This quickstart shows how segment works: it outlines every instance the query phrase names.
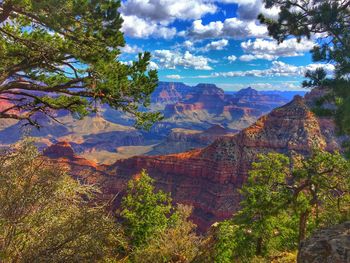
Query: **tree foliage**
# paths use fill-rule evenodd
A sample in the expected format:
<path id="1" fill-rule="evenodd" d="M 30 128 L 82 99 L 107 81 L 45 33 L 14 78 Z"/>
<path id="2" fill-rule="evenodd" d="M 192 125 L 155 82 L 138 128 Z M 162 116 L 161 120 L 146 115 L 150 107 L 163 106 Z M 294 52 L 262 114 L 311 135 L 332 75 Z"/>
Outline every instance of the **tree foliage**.
<path id="1" fill-rule="evenodd" d="M 301 241 L 307 237 L 313 230 L 335 224 L 350 219 L 350 162 L 345 159 L 338 153 L 331 153 L 315 150 L 310 157 L 299 157 L 292 160 L 281 154 L 273 153 L 259 156 L 259 160 L 254 163 L 247 182 L 241 190 L 242 196 L 241 209 L 231 220 L 228 226 L 226 222 L 221 224 L 222 229 L 230 229 L 230 235 L 233 239 L 223 243 L 213 251 L 223 249 L 228 260 L 238 260 L 250 262 L 254 257 L 259 256 L 266 258 L 279 252 L 296 250 Z M 220 231 L 218 237 L 223 235 Z"/>
<path id="2" fill-rule="evenodd" d="M 200 253 L 201 239 L 196 233 L 196 225 L 189 220 L 189 217 L 193 211 L 191 207 L 179 204 L 176 209 L 176 216 L 174 222 L 165 229 L 156 232 L 154 236 L 148 240 L 146 245 L 135 251 L 134 256 L 135 262 L 143 263 L 166 262 L 180 262 L 184 263 L 189 262 L 193 262 L 193 259 Z"/>
<path id="3" fill-rule="evenodd" d="M 8 151 L 0 156 L 0 262 L 89 262 L 106 261 L 118 258 L 118 248 L 125 245 L 122 236 L 113 219 L 106 211 L 104 206 L 97 203 L 95 199 L 97 188 L 81 184 L 70 177 L 61 168 L 42 158 L 34 146 L 30 142 L 25 142 Z"/>
<path id="4" fill-rule="evenodd" d="M 120 47 L 124 46 L 124 38 L 120 30 L 123 22 L 118 11 L 121 2 L 110 0 L 49 0 L 45 1 L 33 0 L 5 0 L 0 2 L 0 102 L 7 105 L 0 113 L 0 118 L 14 118 L 38 126 L 38 114 L 42 113 L 55 119 L 55 111 L 62 109 L 75 113 L 80 117 L 97 110 L 96 104 L 105 104 L 136 116 L 138 126 L 147 127 L 153 122 L 160 118 L 158 113 L 140 111 L 138 107 L 149 106 L 149 96 L 157 85 L 157 71 L 148 69 L 150 53 L 139 54 L 138 59 L 130 65 L 126 65 L 117 60 L 120 54 Z"/>
<path id="5" fill-rule="evenodd" d="M 139 176 L 129 181 L 127 192 L 122 201 L 120 215 L 123 221 L 123 225 L 128 236 L 133 247 L 137 247 L 146 243 L 146 241 L 158 231 L 164 230 L 169 224 L 170 217 L 173 209 L 172 208 L 171 199 L 169 195 L 161 191 L 155 192 L 154 181 L 144 170 Z"/>
<path id="6" fill-rule="evenodd" d="M 346 160 L 338 153 L 332 154 L 327 152 L 315 151 L 311 157 L 300 161 L 293 170 L 293 194 L 291 202 L 294 210 L 299 218 L 299 242 L 303 240 L 307 235 L 308 225 L 318 228 L 322 226 L 327 226 L 341 222 L 350 219 L 350 207 L 349 203 L 350 199 L 350 163 Z"/>
<path id="7" fill-rule="evenodd" d="M 188 220 L 193 208 L 183 205 L 173 206 L 171 196 L 161 191 L 156 191 L 154 185 L 154 180 L 143 170 L 140 175 L 129 181 L 127 190 L 121 204 L 121 210 L 119 213 L 128 241 L 129 248 L 127 252 L 128 257 L 131 262 L 147 262 L 151 263 L 156 262 L 192 262 L 192 260 L 199 252 L 201 241 L 200 237 L 195 233 L 195 225 Z"/>
<path id="8" fill-rule="evenodd" d="M 260 21 L 268 25 L 269 34 L 273 37 L 280 43 L 292 35 L 296 37 L 300 40 L 302 37 L 313 38 L 319 37 L 319 42 L 312 51 L 313 61 L 331 63 L 335 65 L 335 76 L 329 79 L 323 69 L 318 69 L 314 72 L 309 72 L 305 75 L 311 80 L 303 82 L 304 87 L 313 87 L 324 88 L 329 91 L 323 102 L 319 107 L 325 107 L 330 103 L 335 105 L 336 109 L 330 109 L 321 112 L 332 116 L 336 119 L 340 132 L 350 134 L 350 82 L 349 78 L 350 70 L 350 0 L 303 0 L 299 1 L 293 0 L 264 0 L 267 8 L 276 7 L 280 9 L 279 16 L 277 20 L 267 18 L 262 15 L 259 16 Z"/>
<path id="9" fill-rule="evenodd" d="M 247 182 L 242 188 L 241 193 L 243 199 L 240 204 L 242 208 L 233 218 L 234 224 L 238 226 L 235 233 L 239 241 L 236 245 L 235 256 L 241 258 L 250 258 L 255 255 L 260 256 L 265 256 L 275 250 L 280 250 L 282 245 L 287 251 L 293 243 L 292 240 L 295 235 L 293 227 L 293 217 L 286 208 L 290 195 L 290 190 L 286 187 L 290 173 L 290 159 L 284 155 L 273 153 L 259 156 L 259 161 L 254 163 Z"/>

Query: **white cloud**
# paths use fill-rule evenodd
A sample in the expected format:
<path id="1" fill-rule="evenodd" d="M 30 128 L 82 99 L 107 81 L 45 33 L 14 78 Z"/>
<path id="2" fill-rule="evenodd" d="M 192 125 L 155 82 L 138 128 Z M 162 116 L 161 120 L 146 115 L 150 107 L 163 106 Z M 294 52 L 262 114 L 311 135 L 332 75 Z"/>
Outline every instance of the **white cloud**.
<path id="1" fill-rule="evenodd" d="M 237 57 L 235 55 L 231 55 L 226 58 L 231 62 L 233 62 L 237 60 Z"/>
<path id="2" fill-rule="evenodd" d="M 121 47 L 121 51 L 124 53 L 130 53 L 130 54 L 142 52 L 142 51 L 143 50 L 135 45 L 131 46 L 127 44 L 122 48 Z"/>
<path id="3" fill-rule="evenodd" d="M 254 55 L 250 54 L 245 54 L 247 55 L 243 55 L 238 58 L 242 61 L 245 61 L 246 62 L 259 59 L 268 60 L 275 60 L 276 58 L 275 56 L 267 54 L 258 54 Z"/>
<path id="4" fill-rule="evenodd" d="M 244 21 L 235 17 L 233 18 L 227 18 L 224 22 L 218 21 L 210 22 L 209 24 L 205 25 L 202 24 L 202 20 L 195 20 L 187 33 L 187 35 L 196 39 L 215 38 L 223 37 L 227 38 L 240 39 L 258 37 L 263 37 L 267 36 L 267 29 L 265 25 L 261 25 L 254 21 Z"/>
<path id="5" fill-rule="evenodd" d="M 250 40 L 241 43 L 242 50 L 247 54 L 240 57 L 240 60 L 245 61 L 249 61 L 257 59 L 275 60 L 279 57 L 283 57 L 302 56 L 306 52 L 311 50 L 315 44 L 312 40 L 303 39 L 300 43 L 294 38 L 292 39 L 288 39 L 283 42 L 279 44 L 274 40 L 255 39 L 254 41 Z"/>
<path id="6" fill-rule="evenodd" d="M 238 5 L 237 14 L 240 19 L 247 20 L 253 20 L 257 19 L 258 15 L 261 13 L 267 17 L 275 19 L 277 19 L 280 11 L 279 8 L 274 7 L 270 9 L 266 9 L 262 0 L 249 0 L 247 1 L 233 1 L 231 2 L 236 2 Z"/>
<path id="7" fill-rule="evenodd" d="M 121 64 L 131 66 L 133 63 L 133 61 L 131 60 L 127 61 L 120 61 Z"/>
<path id="8" fill-rule="evenodd" d="M 128 16 L 123 15 L 124 22 L 122 27 L 122 31 L 128 36 L 138 38 L 146 38 L 151 36 L 154 37 L 158 37 L 168 39 L 173 38 L 176 34 L 176 28 L 173 27 L 169 28 L 165 26 L 149 21 L 134 15 Z"/>
<path id="9" fill-rule="evenodd" d="M 191 49 L 194 45 L 195 44 L 191 41 L 189 40 L 185 40 L 187 41 L 184 41 L 183 46 L 187 48 L 187 49 Z"/>
<path id="10" fill-rule="evenodd" d="M 226 39 L 220 39 L 222 40 L 214 41 L 213 41 L 207 44 L 204 48 L 205 51 L 214 50 L 223 50 L 225 46 L 226 47 L 229 43 L 230 42 Z"/>
<path id="11" fill-rule="evenodd" d="M 241 4 L 253 4 L 257 1 L 255 0 L 218 0 L 218 2 L 223 3 L 232 4 L 230 3 Z"/>
<path id="12" fill-rule="evenodd" d="M 152 61 L 151 60 L 148 66 L 148 69 L 151 70 L 158 70 L 159 68 L 158 64 Z"/>
<path id="13" fill-rule="evenodd" d="M 167 75 L 166 78 L 171 79 L 178 79 L 176 80 L 181 79 L 181 76 L 179 75 L 174 74 L 176 75 Z"/>
<path id="14" fill-rule="evenodd" d="M 237 14 L 240 19 L 248 20 L 252 20 L 256 19 L 259 14 L 261 13 L 270 18 L 274 18 L 276 19 L 280 10 L 278 8 L 274 7 L 270 9 L 266 9 L 262 0 L 218 0 L 218 2 L 230 4 L 235 3 L 233 4 L 238 4 Z"/>
<path id="15" fill-rule="evenodd" d="M 213 69 L 209 66 L 210 59 L 206 57 L 202 56 L 197 56 L 192 54 L 188 51 L 187 50 L 184 54 L 177 51 L 165 50 L 155 50 L 153 54 L 154 55 L 154 59 L 156 59 L 162 67 L 164 67 L 168 69 L 174 69 L 178 66 L 181 66 L 185 68 L 193 68 L 199 70 L 209 70 Z"/>
<path id="16" fill-rule="evenodd" d="M 237 18 L 229 18 L 224 21 L 224 25 L 223 32 L 224 34 L 232 37 L 233 38 L 237 38 L 239 39 L 251 37 L 262 37 L 267 35 L 267 29 L 265 25 L 262 25 L 258 24 L 254 21 L 243 21 Z"/>
<path id="17" fill-rule="evenodd" d="M 300 82 L 298 81 L 289 82 L 283 81 L 275 81 L 277 82 L 270 83 L 266 83 L 262 82 L 245 84 L 237 83 L 228 84 L 224 83 L 220 84 L 217 84 L 218 87 L 223 89 L 224 90 L 230 90 L 228 91 L 236 90 L 245 89 L 243 88 L 251 87 L 254 89 L 263 91 L 270 90 L 275 90 L 286 91 L 284 90 L 293 91 L 306 91 L 308 90 L 302 87 Z"/>
<path id="18" fill-rule="evenodd" d="M 135 15 L 140 18 L 150 21 L 156 22 L 160 22 L 161 24 L 166 25 L 172 22 L 177 19 L 182 20 L 186 20 L 199 19 L 204 15 L 209 13 L 212 14 L 217 11 L 217 7 L 212 1 L 206 0 L 139 0 L 129 0 L 122 3 L 121 13 L 128 16 Z"/>
<path id="19" fill-rule="evenodd" d="M 193 21 L 192 26 L 188 34 L 193 37 L 201 39 L 208 38 L 214 38 L 219 37 L 222 33 L 223 27 L 223 23 L 220 21 L 215 21 L 208 23 L 210 24 L 204 25 L 202 24 L 202 20 L 197 20 Z"/>
<path id="20" fill-rule="evenodd" d="M 333 74 L 335 67 L 331 64 L 323 64 L 317 63 L 304 66 L 296 66 L 292 65 L 279 61 L 273 61 L 271 68 L 267 69 L 259 70 L 237 71 L 221 72 L 217 72 L 207 75 L 200 76 L 200 78 L 224 77 L 282 77 L 301 77 L 305 75 L 306 71 L 310 70 L 312 71 L 316 69 L 321 67 L 325 69 L 328 74 Z"/>

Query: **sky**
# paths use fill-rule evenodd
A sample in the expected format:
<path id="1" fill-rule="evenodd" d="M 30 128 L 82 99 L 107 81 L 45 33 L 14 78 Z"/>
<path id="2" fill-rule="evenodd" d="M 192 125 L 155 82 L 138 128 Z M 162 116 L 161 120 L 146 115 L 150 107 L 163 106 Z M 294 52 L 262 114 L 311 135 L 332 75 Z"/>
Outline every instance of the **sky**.
<path id="1" fill-rule="evenodd" d="M 152 53 L 151 69 L 158 69 L 159 81 L 177 81 L 192 85 L 200 83 L 212 83 L 227 91 L 238 90 L 249 86 L 259 90 L 299 90 L 306 71 L 322 66 L 330 73 L 333 69 L 332 65 L 321 65 L 312 62 L 310 51 L 317 42 L 316 38 L 304 39 L 299 43 L 293 38 L 289 38 L 279 45 L 268 34 L 267 27 L 259 23 L 257 17 L 260 12 L 271 18 L 278 18 L 278 9 L 266 9 L 261 0 L 123 0 L 120 11 L 124 20 L 122 30 L 125 36 L 126 45 L 122 50 L 121 60 L 127 63 L 136 59 L 138 52 L 148 51 Z"/>

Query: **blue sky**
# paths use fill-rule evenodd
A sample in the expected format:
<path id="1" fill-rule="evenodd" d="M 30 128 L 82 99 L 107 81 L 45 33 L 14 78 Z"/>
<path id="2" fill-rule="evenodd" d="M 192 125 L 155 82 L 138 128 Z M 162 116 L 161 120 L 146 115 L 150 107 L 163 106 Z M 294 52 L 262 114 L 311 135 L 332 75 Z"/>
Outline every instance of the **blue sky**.
<path id="1" fill-rule="evenodd" d="M 265 9 L 261 0 L 124 0 L 120 10 L 124 19 L 123 29 L 127 44 L 120 59 L 126 62 L 134 60 L 138 52 L 149 50 L 152 54 L 152 62 L 150 67 L 158 69 L 160 81 L 179 81 L 193 85 L 200 83 L 213 83 L 225 90 L 235 90 L 250 86 L 262 90 L 294 90 L 301 89 L 300 85 L 306 70 L 322 66 L 312 62 L 309 50 L 316 44 L 316 37 L 310 40 L 304 39 L 299 44 L 295 39 L 290 38 L 280 45 L 268 36 L 266 26 L 260 24 L 256 18 L 258 14 L 262 13 L 269 17 L 274 18 L 278 16 L 278 9 Z M 332 71 L 332 65 L 323 65 L 328 71 Z"/>

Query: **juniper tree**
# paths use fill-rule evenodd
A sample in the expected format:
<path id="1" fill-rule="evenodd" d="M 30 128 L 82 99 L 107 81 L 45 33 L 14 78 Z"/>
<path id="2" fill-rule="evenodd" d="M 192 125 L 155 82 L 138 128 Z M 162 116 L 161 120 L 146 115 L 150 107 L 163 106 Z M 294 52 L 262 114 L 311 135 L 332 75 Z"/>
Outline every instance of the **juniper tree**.
<path id="1" fill-rule="evenodd" d="M 303 239 L 315 229 L 345 221 L 350 219 L 350 162 L 338 153 L 331 153 L 315 150 L 311 156 L 295 158 L 291 161 L 284 155 L 274 153 L 260 156 L 257 162 L 253 163 L 253 167 L 249 174 L 248 182 L 243 186 L 241 191 L 243 199 L 240 204 L 241 210 L 237 212 L 231 220 L 234 239 L 230 241 L 231 245 L 231 257 L 244 258 L 250 258 L 254 256 L 267 256 L 275 251 L 295 250 Z M 230 252 L 227 245 L 225 252 Z"/>

